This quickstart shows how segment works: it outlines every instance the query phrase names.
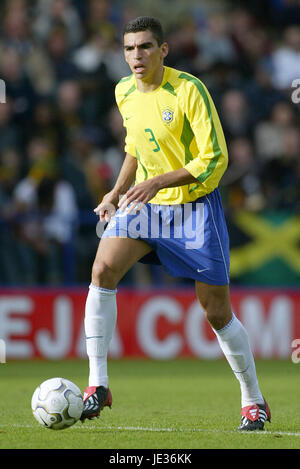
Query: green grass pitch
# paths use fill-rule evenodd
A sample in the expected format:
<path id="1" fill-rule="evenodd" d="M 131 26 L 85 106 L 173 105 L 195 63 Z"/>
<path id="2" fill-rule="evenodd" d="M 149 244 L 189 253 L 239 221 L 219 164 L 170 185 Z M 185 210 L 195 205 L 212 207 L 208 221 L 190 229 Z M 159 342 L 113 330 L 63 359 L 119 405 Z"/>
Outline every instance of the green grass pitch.
<path id="1" fill-rule="evenodd" d="M 13 361 L 0 365 L 0 449 L 7 449 L 183 449 L 300 449 L 300 417 L 299 380 L 300 364 L 294 364 L 289 360 L 256 361 L 256 365 L 261 388 L 270 406 L 272 414 L 272 424 L 266 423 L 264 432 L 239 433 L 235 430 L 240 421 L 240 396 L 239 385 L 225 360 L 211 361 L 181 359 L 172 361 L 130 360 L 111 360 L 109 364 L 110 386 L 113 397 L 112 409 L 105 408 L 98 419 L 84 423 L 78 422 L 70 428 L 60 431 L 45 429 L 37 423 L 32 414 L 30 404 L 33 391 L 44 380 L 58 375 L 72 380 L 83 390 L 87 383 L 88 369 L 87 361 Z"/>

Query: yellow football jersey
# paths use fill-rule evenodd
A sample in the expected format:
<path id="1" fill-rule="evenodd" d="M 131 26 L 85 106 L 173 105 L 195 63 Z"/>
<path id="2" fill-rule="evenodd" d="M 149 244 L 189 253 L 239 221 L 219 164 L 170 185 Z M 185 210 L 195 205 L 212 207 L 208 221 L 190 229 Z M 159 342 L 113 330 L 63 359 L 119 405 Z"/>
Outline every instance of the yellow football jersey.
<path id="1" fill-rule="evenodd" d="M 138 91 L 136 84 L 136 80 L 133 74 L 120 80 L 115 89 L 116 99 L 126 129 L 125 152 L 137 158 L 138 164 L 135 183 L 184 167 L 198 180 L 199 184 L 192 184 L 160 190 L 150 202 L 157 204 L 180 204 L 192 201 L 213 191 L 217 186 L 228 164 L 228 157 L 225 139 L 217 112 L 211 97 L 203 83 L 193 75 L 179 71 L 169 67 L 164 67 L 164 76 L 161 84 L 154 92 L 145 93 Z"/>

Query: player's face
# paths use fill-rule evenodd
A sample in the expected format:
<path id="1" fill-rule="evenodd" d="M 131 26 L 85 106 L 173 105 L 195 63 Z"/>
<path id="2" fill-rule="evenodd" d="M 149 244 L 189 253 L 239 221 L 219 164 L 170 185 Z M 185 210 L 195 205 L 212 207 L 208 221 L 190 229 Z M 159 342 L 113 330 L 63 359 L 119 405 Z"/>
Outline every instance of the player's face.
<path id="1" fill-rule="evenodd" d="M 163 60 L 166 56 L 168 52 L 168 47 L 166 43 L 159 46 L 151 31 L 147 30 L 134 33 L 128 33 L 124 35 L 124 49 L 125 59 L 137 79 L 150 81 L 156 74 L 160 72 L 163 66 Z"/>

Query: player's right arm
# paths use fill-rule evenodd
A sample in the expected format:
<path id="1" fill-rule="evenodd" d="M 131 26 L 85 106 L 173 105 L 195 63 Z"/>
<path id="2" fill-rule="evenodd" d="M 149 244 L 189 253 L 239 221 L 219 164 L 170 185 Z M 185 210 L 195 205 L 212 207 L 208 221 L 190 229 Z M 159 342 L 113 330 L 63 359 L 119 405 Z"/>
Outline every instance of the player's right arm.
<path id="1" fill-rule="evenodd" d="M 125 146 L 125 151 L 126 155 L 118 177 L 113 189 L 105 195 L 99 205 L 93 211 L 100 216 L 100 221 L 103 221 L 109 222 L 111 218 L 116 212 L 120 198 L 127 192 L 135 180 L 137 168 L 137 158 L 132 156 L 135 152 L 134 141 L 126 131 Z M 116 102 L 123 119 L 123 115 L 122 107 L 126 99 L 129 90 L 132 86 L 133 75 L 123 78 L 116 86 L 115 93 Z M 123 120 L 124 126 L 125 128 L 127 123 Z"/>
<path id="2" fill-rule="evenodd" d="M 137 167 L 137 159 L 129 154 L 127 152 L 117 180 L 113 189 L 104 196 L 101 202 L 93 211 L 100 217 L 100 221 L 104 221 L 109 222 L 111 218 L 115 213 L 118 206 L 119 199 L 123 195 L 128 191 L 135 179 Z"/>

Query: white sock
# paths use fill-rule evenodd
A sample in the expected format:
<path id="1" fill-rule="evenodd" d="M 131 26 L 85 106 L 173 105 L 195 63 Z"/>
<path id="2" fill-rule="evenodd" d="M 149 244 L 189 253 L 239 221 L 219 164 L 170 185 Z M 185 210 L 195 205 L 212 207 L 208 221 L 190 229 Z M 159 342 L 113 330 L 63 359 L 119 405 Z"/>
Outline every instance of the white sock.
<path id="1" fill-rule="evenodd" d="M 213 329 L 217 337 L 220 346 L 227 360 L 240 384 L 241 392 L 241 403 L 243 407 L 255 404 L 259 404 L 265 402 L 259 388 L 256 373 L 255 363 L 249 342 L 248 333 L 240 321 L 233 314 L 230 322 L 225 327 L 220 330 Z"/>
<path id="2" fill-rule="evenodd" d="M 116 295 L 117 290 L 110 290 L 95 286 L 91 284 L 89 287 L 89 291 L 86 302 L 85 311 L 85 317 L 84 324 L 85 328 L 87 353 L 89 360 L 89 386 L 101 386 L 108 387 L 107 358 L 108 348 L 116 323 L 117 314 Z"/>

